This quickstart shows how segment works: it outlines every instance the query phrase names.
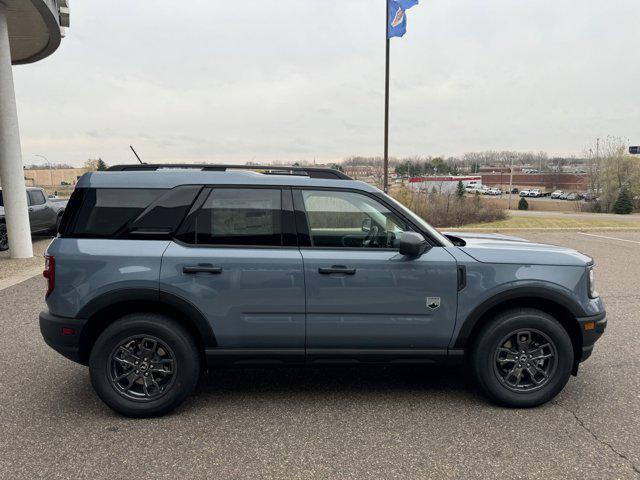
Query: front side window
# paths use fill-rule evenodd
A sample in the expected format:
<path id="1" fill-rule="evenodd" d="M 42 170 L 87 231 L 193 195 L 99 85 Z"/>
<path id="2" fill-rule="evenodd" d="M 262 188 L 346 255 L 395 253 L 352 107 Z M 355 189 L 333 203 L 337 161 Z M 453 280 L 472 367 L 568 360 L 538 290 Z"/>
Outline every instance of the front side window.
<path id="1" fill-rule="evenodd" d="M 46 203 L 46 200 L 42 191 L 38 190 L 29 190 L 28 192 L 28 196 L 29 204 L 32 205 L 42 205 Z"/>
<path id="2" fill-rule="evenodd" d="M 351 192 L 303 190 L 303 198 L 313 247 L 346 248 L 399 248 L 399 242 L 402 232 L 410 230 L 408 226 L 384 205 L 365 195 Z"/>
<path id="3" fill-rule="evenodd" d="M 184 231 L 178 238 L 185 242 L 200 245 L 251 246 L 282 246 L 282 205 L 280 189 L 222 188 L 214 188 L 200 209 L 195 214 L 191 215 Z"/>

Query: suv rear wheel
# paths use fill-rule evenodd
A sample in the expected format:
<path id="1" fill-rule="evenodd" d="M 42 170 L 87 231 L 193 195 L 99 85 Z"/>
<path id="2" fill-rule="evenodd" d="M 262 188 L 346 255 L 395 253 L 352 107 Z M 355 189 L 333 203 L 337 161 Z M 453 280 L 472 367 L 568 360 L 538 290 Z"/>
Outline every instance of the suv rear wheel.
<path id="1" fill-rule="evenodd" d="M 474 376 L 481 388 L 488 397 L 500 404 L 513 407 L 534 407 L 550 401 L 564 388 L 571 374 L 574 353 L 572 343 L 565 329 L 550 315 L 535 309 L 519 309 L 505 312 L 499 315 L 483 327 L 475 343 L 471 358 Z"/>
<path id="2" fill-rule="evenodd" d="M 199 379 L 200 365 L 198 350 L 192 337 L 181 325 L 167 317 L 149 313 L 127 315 L 110 325 L 98 338 L 91 352 L 89 365 L 92 385 L 97 394 L 107 405 L 120 414 L 132 417 L 143 417 L 160 416 L 176 408 L 194 389 Z"/>

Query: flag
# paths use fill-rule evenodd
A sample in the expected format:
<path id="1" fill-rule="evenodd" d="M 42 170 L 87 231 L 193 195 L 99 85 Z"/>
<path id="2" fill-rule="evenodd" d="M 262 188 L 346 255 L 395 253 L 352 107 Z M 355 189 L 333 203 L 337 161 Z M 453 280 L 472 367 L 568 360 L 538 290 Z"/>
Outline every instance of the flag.
<path id="1" fill-rule="evenodd" d="M 420 0 L 388 0 L 389 20 L 387 27 L 387 38 L 398 37 L 402 37 L 406 32 L 406 10 L 418 4 Z"/>

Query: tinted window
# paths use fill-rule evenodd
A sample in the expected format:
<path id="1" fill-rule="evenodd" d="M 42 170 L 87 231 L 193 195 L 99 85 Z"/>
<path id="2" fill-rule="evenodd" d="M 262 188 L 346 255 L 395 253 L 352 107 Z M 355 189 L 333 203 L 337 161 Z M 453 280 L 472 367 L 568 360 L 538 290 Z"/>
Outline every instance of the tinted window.
<path id="1" fill-rule="evenodd" d="M 265 246 L 282 246 L 281 207 L 281 189 L 253 189 L 219 188 L 213 189 L 201 208 L 190 218 L 184 232 L 179 238 L 186 242 L 196 244 L 221 245 Z"/>
<path id="2" fill-rule="evenodd" d="M 32 205 L 41 205 L 46 203 L 46 200 L 42 191 L 38 190 L 29 190 L 28 193 L 29 204 Z"/>
<path id="3" fill-rule="evenodd" d="M 4 206 L 2 192 L 0 189 L 0 207 L 3 207 Z"/>
<path id="4" fill-rule="evenodd" d="M 364 248 L 398 248 L 402 232 L 409 230 L 406 224 L 384 205 L 365 195 L 350 192 L 328 191 L 310 191 L 303 191 L 303 196 L 308 223 L 313 246 L 319 247 Z"/>
<path id="5" fill-rule="evenodd" d="M 130 231 L 133 235 L 136 232 L 152 232 L 167 233 L 174 232 L 178 227 L 188 212 L 195 198 L 202 188 L 201 186 L 182 186 L 172 189 L 163 195 L 136 218 L 130 227 Z"/>
<path id="6" fill-rule="evenodd" d="M 98 237 L 110 236 L 121 230 L 131 221 L 137 217 L 159 197 L 166 190 L 154 189 L 85 189 L 82 195 L 81 203 L 70 228 L 66 224 L 64 232 L 75 236 Z"/>

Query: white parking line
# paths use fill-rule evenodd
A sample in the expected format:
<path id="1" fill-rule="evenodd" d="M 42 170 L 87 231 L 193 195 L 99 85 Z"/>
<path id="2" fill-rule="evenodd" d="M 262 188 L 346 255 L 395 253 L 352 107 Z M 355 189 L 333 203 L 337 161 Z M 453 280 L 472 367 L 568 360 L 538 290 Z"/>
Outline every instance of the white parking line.
<path id="1" fill-rule="evenodd" d="M 37 266 L 26 270 L 20 274 L 9 277 L 4 279 L 0 279 L 0 291 L 21 283 L 34 277 L 42 274 L 43 267 Z"/>
<path id="2" fill-rule="evenodd" d="M 582 232 L 578 232 L 578 234 L 588 236 L 601 238 L 606 239 L 614 240 L 631 243 L 640 244 L 640 241 L 624 239 L 613 237 L 599 235 L 586 233 Z"/>

